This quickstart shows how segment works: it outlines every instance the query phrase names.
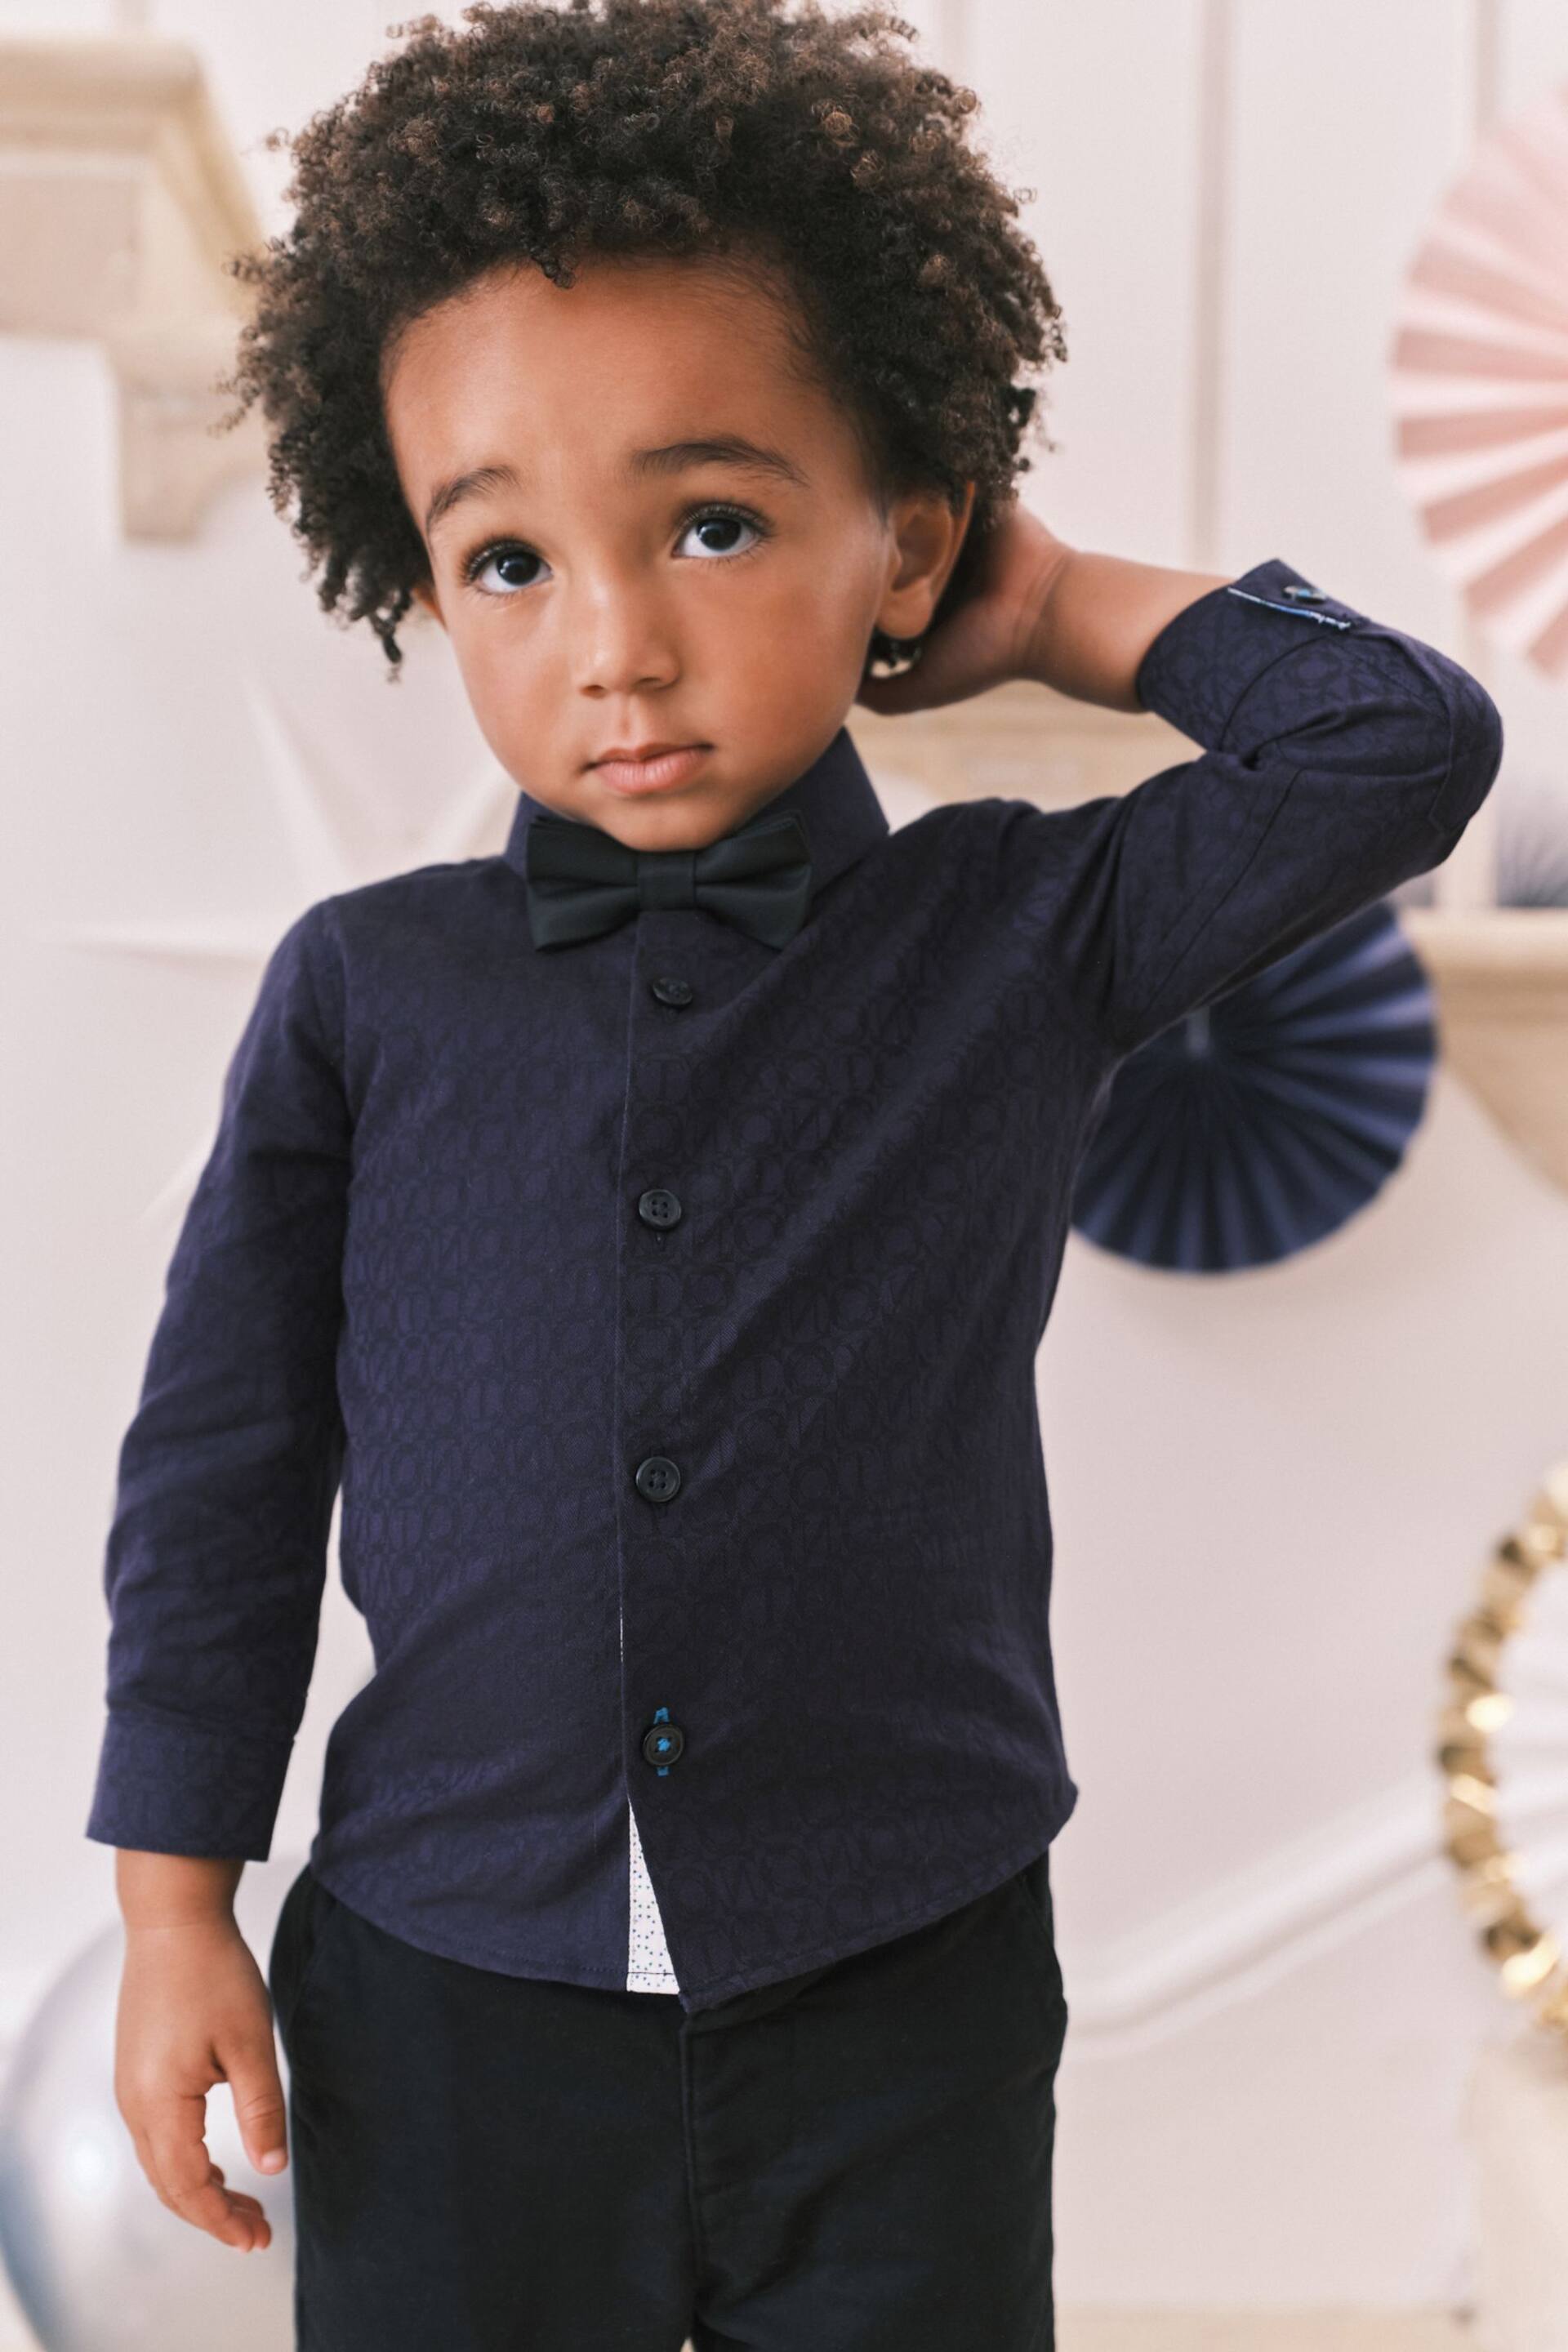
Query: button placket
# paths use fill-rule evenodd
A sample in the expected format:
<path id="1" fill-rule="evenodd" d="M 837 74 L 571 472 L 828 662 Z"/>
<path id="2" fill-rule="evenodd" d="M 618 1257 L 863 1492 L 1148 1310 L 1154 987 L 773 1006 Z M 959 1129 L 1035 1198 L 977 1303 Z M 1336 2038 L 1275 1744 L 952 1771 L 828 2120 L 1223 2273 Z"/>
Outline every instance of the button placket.
<path id="1" fill-rule="evenodd" d="M 658 1777 L 666 1777 L 687 1746 L 685 1729 L 671 1720 L 668 1707 L 661 1705 L 637 1736 L 639 1755 Z M 632 1194 L 639 1223 L 662 1248 L 685 1214 L 684 1202 L 669 1185 L 655 1181 Z M 697 1001 L 698 989 L 672 961 L 667 964 L 656 947 L 657 964 L 646 982 L 648 997 L 663 1011 L 652 1016 L 656 1022 L 689 1010 Z M 681 1489 L 680 1465 L 668 1454 L 654 1452 L 641 1458 L 633 1473 L 633 1485 L 643 1500 L 661 1506 L 672 1503 Z M 632 1087 L 625 1145 L 628 1159 L 637 1152 L 637 1038 L 635 1026 L 630 1043 Z M 661 919 L 656 913 L 644 913 L 645 932 Z"/>

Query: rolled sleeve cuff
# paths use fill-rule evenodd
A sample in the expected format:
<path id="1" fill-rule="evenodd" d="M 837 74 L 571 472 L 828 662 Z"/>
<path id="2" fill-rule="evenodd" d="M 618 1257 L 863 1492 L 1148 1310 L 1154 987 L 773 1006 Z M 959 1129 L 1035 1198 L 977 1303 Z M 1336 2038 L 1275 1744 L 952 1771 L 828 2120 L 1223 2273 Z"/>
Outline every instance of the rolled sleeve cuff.
<path id="1" fill-rule="evenodd" d="M 1341 641 L 1367 617 L 1326 594 L 1294 610 L 1285 589 L 1312 587 L 1304 576 L 1281 559 L 1272 558 L 1192 602 L 1159 632 L 1146 650 L 1136 677 L 1135 691 L 1141 702 L 1204 749 L 1223 749 L 1232 718 L 1249 689 L 1267 670 L 1315 640 Z"/>
<path id="2" fill-rule="evenodd" d="M 1289 757 L 1310 765 L 1316 742 L 1343 764 L 1348 756 L 1368 774 L 1430 784 L 1425 814 L 1444 836 L 1456 840 L 1499 773 L 1503 746 L 1501 715 L 1481 683 L 1447 655 L 1321 592 L 1282 559 L 1273 558 L 1194 601 L 1160 632 L 1146 650 L 1134 687 L 1141 702 L 1201 747 L 1250 760 L 1268 744 L 1294 742 Z"/>
<path id="3" fill-rule="evenodd" d="M 86 1834 L 93 1840 L 122 1849 L 261 1862 L 267 1861 L 292 1745 L 237 1738 L 201 1725 L 139 1710 L 115 1709 L 108 1716 Z"/>

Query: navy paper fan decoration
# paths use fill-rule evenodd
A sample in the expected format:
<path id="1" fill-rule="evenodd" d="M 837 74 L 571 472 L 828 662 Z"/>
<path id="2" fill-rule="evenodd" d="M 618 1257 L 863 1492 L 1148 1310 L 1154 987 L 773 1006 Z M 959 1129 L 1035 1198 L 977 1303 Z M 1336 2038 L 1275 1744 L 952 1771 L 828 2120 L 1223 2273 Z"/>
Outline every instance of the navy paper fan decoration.
<path id="1" fill-rule="evenodd" d="M 1431 987 L 1388 902 L 1381 899 L 1283 956 L 1257 975 L 1145 1043 L 1119 1065 L 1076 1181 L 1072 1224 L 1098 1246 L 1150 1266 L 1187 1273 L 1224 1272 L 1277 1262 L 1329 1235 L 1373 1198 L 1399 1163 L 1425 1110 L 1437 1045 Z"/>

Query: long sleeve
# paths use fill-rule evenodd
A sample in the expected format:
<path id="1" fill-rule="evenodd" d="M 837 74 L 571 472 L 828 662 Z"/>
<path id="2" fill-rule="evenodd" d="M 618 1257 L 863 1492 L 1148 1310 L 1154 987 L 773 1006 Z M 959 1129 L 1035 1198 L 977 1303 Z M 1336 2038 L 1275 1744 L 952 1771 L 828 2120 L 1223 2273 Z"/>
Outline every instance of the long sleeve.
<path id="1" fill-rule="evenodd" d="M 122 1441 L 103 1576 L 110 1615 L 105 1729 L 86 1835 L 118 1847 L 264 1861 L 316 1654 L 327 1541 L 344 1446 L 335 1378 L 351 1125 L 332 1038 L 341 1032 L 342 971 L 322 901 L 297 919 L 274 949 L 224 1080 L 219 1129 L 176 1240 L 137 1409 Z"/>
<path id="2" fill-rule="evenodd" d="M 1162 771 L 1128 793 L 1056 812 L 1011 802 L 1000 837 L 1002 891 L 1049 940 L 1058 981 L 1102 1045 L 1118 1057 L 1448 854 L 1489 790 L 1501 761 L 1502 726 L 1495 705 L 1473 676 L 1431 647 L 1324 595 L 1277 558 L 1190 604 L 1152 640 L 1135 681 L 1139 698 L 1203 748 L 1199 757 Z"/>

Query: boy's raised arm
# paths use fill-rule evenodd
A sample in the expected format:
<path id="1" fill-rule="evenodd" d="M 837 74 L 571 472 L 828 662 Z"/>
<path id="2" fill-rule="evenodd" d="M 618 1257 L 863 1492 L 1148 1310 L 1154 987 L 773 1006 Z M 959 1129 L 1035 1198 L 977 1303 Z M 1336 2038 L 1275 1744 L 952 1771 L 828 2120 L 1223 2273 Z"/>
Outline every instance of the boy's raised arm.
<path id="1" fill-rule="evenodd" d="M 1034 624 L 1019 665 L 1023 675 L 1068 696 L 1131 712 L 1142 709 L 1137 686 L 1139 669 L 1155 637 L 1200 596 L 1226 585 L 1231 576 L 1149 564 L 1058 543 L 1038 597 Z"/>
<path id="2" fill-rule="evenodd" d="M 1023 673 L 1088 698 L 1157 710 L 1203 751 L 1121 794 L 1053 812 L 1011 802 L 998 833 L 1000 898 L 1023 903 L 1064 988 L 1100 1042 L 1120 1055 L 1449 854 L 1494 780 L 1502 752 L 1501 718 L 1476 678 L 1433 647 L 1335 599 L 1277 558 L 1225 583 L 1074 552 L 1042 606 Z"/>

